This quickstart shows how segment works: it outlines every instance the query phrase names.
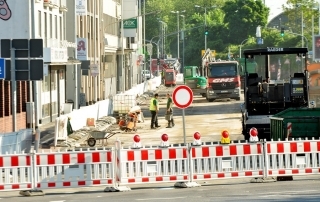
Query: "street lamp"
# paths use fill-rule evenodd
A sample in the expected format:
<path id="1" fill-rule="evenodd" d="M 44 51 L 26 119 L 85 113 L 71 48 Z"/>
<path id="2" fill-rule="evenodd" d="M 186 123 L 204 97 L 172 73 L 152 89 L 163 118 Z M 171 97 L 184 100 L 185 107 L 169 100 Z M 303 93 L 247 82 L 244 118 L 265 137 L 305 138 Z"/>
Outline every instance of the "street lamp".
<path id="1" fill-rule="evenodd" d="M 239 58 L 241 58 L 241 50 L 243 43 L 247 41 L 249 38 L 248 38 L 244 40 L 243 40 L 240 45 Z"/>
<path id="2" fill-rule="evenodd" d="M 161 54 L 159 55 L 164 56 L 165 50 L 165 39 L 166 31 L 167 23 L 164 22 L 160 20 L 159 21 L 161 24 L 161 29 L 160 27 L 161 31 L 161 35 L 160 33 L 161 39 L 161 44 L 162 48 L 161 49 Z"/>
<path id="3" fill-rule="evenodd" d="M 206 17 L 207 13 L 207 8 L 216 8 L 216 6 L 212 6 L 208 7 L 204 6 L 204 7 L 197 5 L 194 6 L 197 8 L 204 8 L 205 12 L 204 21 L 205 30 L 207 27 Z M 207 48 L 207 34 L 209 33 L 205 33 L 205 51 Z M 204 31 L 207 32 L 207 30 Z"/>
<path id="4" fill-rule="evenodd" d="M 184 63 L 185 59 L 185 16 L 184 15 L 180 15 L 182 18 L 183 16 L 183 29 L 182 33 L 183 47 L 183 54 L 182 67 L 184 70 L 185 61 Z"/>
<path id="5" fill-rule="evenodd" d="M 179 13 L 183 13 L 186 11 L 184 10 L 182 11 L 171 11 L 171 13 L 176 13 L 177 15 L 177 58 L 178 60 L 180 56 L 179 55 L 179 31 L 180 33 L 179 24 Z"/>

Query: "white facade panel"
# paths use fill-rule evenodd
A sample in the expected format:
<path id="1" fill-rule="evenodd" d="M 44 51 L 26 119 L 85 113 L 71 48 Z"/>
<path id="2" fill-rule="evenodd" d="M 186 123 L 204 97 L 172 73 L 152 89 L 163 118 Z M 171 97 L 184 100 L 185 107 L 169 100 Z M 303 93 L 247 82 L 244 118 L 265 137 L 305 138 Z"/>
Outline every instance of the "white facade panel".
<path id="1" fill-rule="evenodd" d="M 103 13 L 113 17 L 117 17 L 117 5 L 115 1 L 111 0 L 103 0 Z"/>
<path id="2" fill-rule="evenodd" d="M 137 2 L 136 0 L 123 0 L 124 6 L 123 10 L 124 14 L 123 13 L 124 19 L 134 18 L 132 17 L 137 17 L 138 13 Z"/>
<path id="3" fill-rule="evenodd" d="M 30 32 L 31 28 L 30 19 L 29 13 L 30 9 L 29 1 L 25 0 L 21 1 L 15 0 L 13 0 L 8 1 L 2 1 L 3 5 L 1 5 L 0 13 L 1 13 L 0 17 L 1 37 L 3 39 L 21 39 L 30 38 Z"/>

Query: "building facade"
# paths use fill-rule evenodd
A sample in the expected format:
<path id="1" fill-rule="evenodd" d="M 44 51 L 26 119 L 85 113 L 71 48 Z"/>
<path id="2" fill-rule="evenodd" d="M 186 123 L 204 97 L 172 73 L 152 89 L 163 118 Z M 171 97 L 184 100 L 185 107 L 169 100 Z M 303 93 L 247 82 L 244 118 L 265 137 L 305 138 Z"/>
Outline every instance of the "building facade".
<path id="1" fill-rule="evenodd" d="M 136 0 L 31 0 L 26 1 L 4 1 L 10 10 L 5 17 L 0 19 L 0 27 L 7 32 L 0 32 L 1 39 L 18 39 L 43 38 L 43 49 L 44 73 L 42 81 L 36 81 L 36 85 L 32 85 L 30 81 L 17 81 L 17 129 L 23 129 L 32 124 L 37 126 L 55 121 L 56 117 L 69 112 L 66 107 L 66 103 L 71 103 L 73 109 L 93 104 L 100 100 L 107 99 L 119 92 L 126 91 L 141 82 L 140 64 L 136 62 L 139 58 L 138 50 L 141 45 L 141 26 L 128 30 L 120 25 L 127 19 L 138 17 L 138 5 Z M 11 121 L 12 117 L 10 87 L 10 81 L 0 81 L 0 133 L 12 131 Z M 31 117 L 27 112 L 27 103 L 37 101 L 37 120 L 27 122 L 27 117 Z"/>

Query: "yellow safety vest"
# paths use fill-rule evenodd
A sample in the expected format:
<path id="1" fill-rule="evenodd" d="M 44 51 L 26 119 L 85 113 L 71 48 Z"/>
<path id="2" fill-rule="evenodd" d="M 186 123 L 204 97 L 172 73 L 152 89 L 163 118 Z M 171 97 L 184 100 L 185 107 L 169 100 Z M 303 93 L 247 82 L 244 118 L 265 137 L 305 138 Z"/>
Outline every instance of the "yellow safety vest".
<path id="1" fill-rule="evenodd" d="M 159 105 L 157 108 L 157 106 L 153 104 L 153 101 L 157 99 L 153 98 L 150 100 L 150 105 L 149 110 L 152 111 L 156 111 L 158 109 L 159 111 Z"/>

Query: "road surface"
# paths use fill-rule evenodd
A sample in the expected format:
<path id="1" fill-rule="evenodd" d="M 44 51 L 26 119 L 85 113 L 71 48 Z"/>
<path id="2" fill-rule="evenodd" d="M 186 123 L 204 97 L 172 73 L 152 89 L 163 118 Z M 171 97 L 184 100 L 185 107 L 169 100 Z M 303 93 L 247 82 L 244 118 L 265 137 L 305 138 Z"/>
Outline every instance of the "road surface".
<path id="1" fill-rule="evenodd" d="M 107 201 L 118 202 L 146 201 L 150 202 L 169 201 L 183 201 L 190 202 L 199 201 L 203 202 L 210 201 L 224 201 L 229 202 L 233 201 L 246 202 L 264 202 L 271 201 L 294 202 L 318 202 L 320 197 L 319 176 L 301 177 L 295 177 L 293 181 L 287 181 L 267 183 L 249 183 L 250 179 L 241 179 L 219 180 L 206 182 L 200 182 L 201 187 L 180 189 L 172 188 L 173 184 L 158 184 L 154 185 L 150 184 L 131 186 L 132 191 L 124 192 L 103 192 L 104 187 L 81 188 L 73 189 L 59 189 L 45 190 L 46 196 L 30 197 L 19 197 L 17 192 L 0 192 L 0 201 L 31 202 L 102 202 Z"/>
<path id="2" fill-rule="evenodd" d="M 236 101 L 231 99 L 219 100 L 213 102 L 209 102 L 204 98 L 200 96 L 195 96 L 192 104 L 189 108 L 185 109 L 185 116 L 187 143 L 193 143 L 193 134 L 198 131 L 201 135 L 201 140 L 204 142 L 220 141 L 221 137 L 221 132 L 225 129 L 229 131 L 231 140 L 243 140 L 243 136 L 241 134 L 241 119 L 240 106 L 243 102 L 243 94 L 241 101 Z M 159 145 L 161 141 L 161 135 L 165 133 L 169 135 L 169 143 L 171 144 L 184 143 L 182 117 L 182 110 L 178 108 L 174 107 L 174 115 L 175 127 L 171 128 L 166 128 L 168 122 L 164 119 L 166 104 L 166 93 L 172 93 L 174 87 L 166 88 L 162 86 L 158 92 L 160 96 L 159 97 L 160 103 L 159 124 L 161 127 L 156 130 L 150 130 L 150 120 L 151 118 L 149 110 L 149 106 L 150 98 L 146 99 L 144 103 L 141 105 L 145 118 L 145 122 L 137 124 L 138 128 L 137 132 L 120 133 L 107 141 L 110 142 L 114 142 L 116 138 L 120 139 L 124 146 L 132 146 L 133 142 L 133 137 L 136 133 L 140 135 L 142 145 Z"/>

